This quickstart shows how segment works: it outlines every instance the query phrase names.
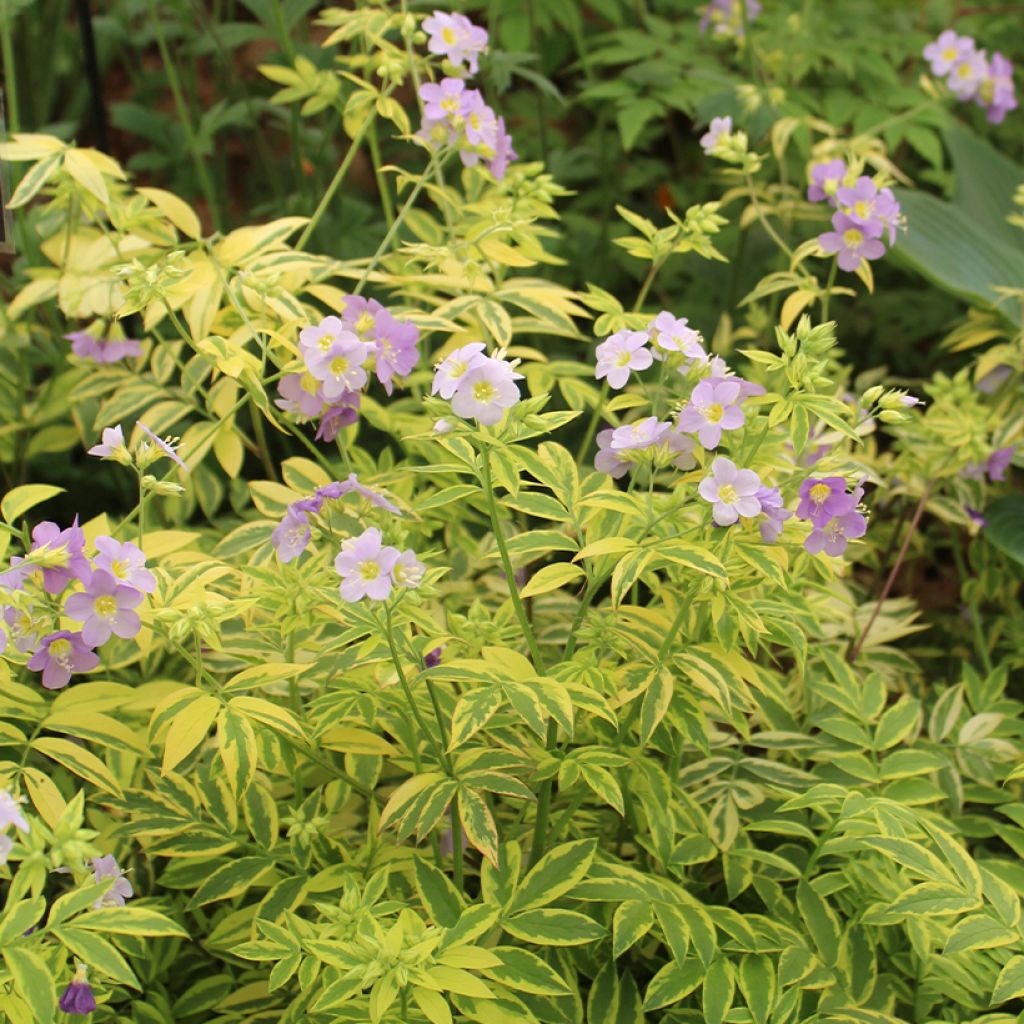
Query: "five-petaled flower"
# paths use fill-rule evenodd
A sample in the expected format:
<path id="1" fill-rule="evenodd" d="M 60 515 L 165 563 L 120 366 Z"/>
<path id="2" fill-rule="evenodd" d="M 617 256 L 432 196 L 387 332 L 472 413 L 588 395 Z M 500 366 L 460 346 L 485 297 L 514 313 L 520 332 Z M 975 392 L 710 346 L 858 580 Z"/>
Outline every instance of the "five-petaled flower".
<path id="1" fill-rule="evenodd" d="M 818 240 L 822 250 L 828 254 L 836 254 L 839 268 L 848 272 L 856 271 L 864 260 L 874 260 L 879 258 L 885 253 L 885 244 L 879 239 L 882 229 L 880 223 L 875 227 L 860 225 L 846 212 L 838 211 L 832 217 L 832 231 L 821 234 Z"/>
<path id="2" fill-rule="evenodd" d="M 65 611 L 68 616 L 82 622 L 81 637 L 91 648 L 105 644 L 112 634 L 127 639 L 136 635 L 141 627 L 141 621 L 134 609 L 143 601 L 143 594 L 133 587 L 120 583 L 116 577 L 104 569 L 95 569 L 86 583 L 84 591 L 71 595 L 65 603 Z"/>
<path id="3" fill-rule="evenodd" d="M 699 482 L 698 491 L 702 498 L 712 504 L 712 519 L 718 526 L 726 526 L 736 523 L 739 518 L 752 518 L 760 514 L 762 507 L 757 495 L 762 483 L 757 473 L 748 469 L 740 469 L 728 458 L 720 456 L 714 459 L 711 466 L 711 473 Z"/>
<path id="4" fill-rule="evenodd" d="M 112 879 L 114 884 L 92 905 L 97 909 L 103 907 L 124 906 L 126 901 L 134 895 L 134 891 L 130 881 L 125 877 L 125 873 L 119 866 L 113 854 L 107 854 L 101 857 L 92 859 L 93 875 L 96 882 Z"/>
<path id="5" fill-rule="evenodd" d="M 745 415 L 740 405 L 743 398 L 740 378 L 721 378 L 717 380 L 705 379 L 694 388 L 689 402 L 680 412 L 677 423 L 679 430 L 689 433 L 696 433 L 702 447 L 712 450 L 720 443 L 723 431 L 736 430 L 744 425 Z"/>
<path id="6" fill-rule="evenodd" d="M 30 670 L 42 672 L 42 685 L 48 689 L 61 689 L 69 683 L 72 674 L 86 672 L 98 666 L 99 658 L 78 632 L 61 630 L 42 638 L 39 648 L 29 661 L 27 666 Z"/>
<path id="7" fill-rule="evenodd" d="M 523 377 L 514 371 L 510 363 L 492 356 L 477 362 L 461 376 L 452 396 L 452 410 L 458 415 L 466 419 L 476 419 L 481 425 L 494 425 L 502 420 L 507 410 L 519 402 L 520 394 L 516 381 Z"/>
<path id="8" fill-rule="evenodd" d="M 427 49 L 431 53 L 443 56 L 453 64 L 459 66 L 465 64 L 471 74 L 477 74 L 479 55 L 485 52 L 488 44 L 488 32 L 483 28 L 476 25 L 460 13 L 435 10 L 432 15 L 423 20 L 423 28 L 429 35 Z"/>
<path id="9" fill-rule="evenodd" d="M 630 371 L 647 369 L 653 364 L 652 352 L 646 347 L 649 340 L 648 332 L 623 330 L 613 334 L 598 346 L 595 351 L 597 358 L 595 376 L 598 380 L 606 377 L 609 387 L 616 390 L 623 388 L 628 382 Z"/>
<path id="10" fill-rule="evenodd" d="M 347 601 L 353 603 L 368 597 L 374 600 L 385 600 L 391 593 L 394 583 L 392 571 L 400 556 L 398 549 L 383 545 L 381 530 L 370 527 L 357 537 L 349 538 L 344 541 L 334 563 L 335 569 L 342 578 L 340 589 L 341 596 Z"/>

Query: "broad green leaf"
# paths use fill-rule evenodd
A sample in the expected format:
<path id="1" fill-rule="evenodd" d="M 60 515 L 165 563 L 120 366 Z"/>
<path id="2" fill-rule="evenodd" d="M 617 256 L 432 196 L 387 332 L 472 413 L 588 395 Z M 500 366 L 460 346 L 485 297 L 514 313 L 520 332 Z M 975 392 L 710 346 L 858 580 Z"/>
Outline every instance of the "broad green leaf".
<path id="1" fill-rule="evenodd" d="M 451 927 L 457 923 L 464 907 L 463 900 L 447 876 L 420 856 L 414 860 L 414 870 L 416 887 L 421 901 L 434 922 L 444 927 Z"/>
<path id="2" fill-rule="evenodd" d="M 698 960 L 690 958 L 682 964 L 673 961 L 667 964 L 654 976 L 647 989 L 643 1005 L 644 1011 L 653 1011 L 680 1001 L 696 989 L 705 978 L 705 967 Z"/>
<path id="3" fill-rule="evenodd" d="M 570 986 L 550 965 L 528 950 L 511 946 L 498 946 L 491 949 L 501 961 L 500 966 L 489 967 L 483 970 L 485 976 L 517 991 L 540 995 L 561 996 L 570 994 Z"/>
<path id="4" fill-rule="evenodd" d="M 651 904 L 636 900 L 626 900 L 616 910 L 613 917 L 613 956 L 618 958 L 644 936 L 654 924 L 654 915 Z"/>
<path id="5" fill-rule="evenodd" d="M 7 492 L 0 503 L 0 513 L 6 523 L 12 524 L 29 510 L 55 496 L 64 492 L 65 488 L 57 486 L 44 484 L 30 484 L 17 487 Z"/>
<path id="6" fill-rule="evenodd" d="M 458 791 L 458 804 L 462 823 L 471 845 L 478 850 L 493 864 L 497 863 L 500 839 L 494 819 L 483 795 L 478 791 L 463 785 Z"/>
<path id="7" fill-rule="evenodd" d="M 218 699 L 210 694 L 199 693 L 175 715 L 166 736 L 161 771 L 164 775 L 171 771 L 205 740 L 222 705 Z"/>
<path id="8" fill-rule="evenodd" d="M 584 571 L 580 566 L 569 563 L 558 563 L 544 566 L 531 576 L 529 580 L 519 593 L 522 598 L 527 598 L 546 593 L 559 588 L 572 581 L 585 577 Z"/>
<path id="9" fill-rule="evenodd" d="M 722 1024 L 732 1005 L 735 991 L 735 982 L 732 963 L 723 956 L 711 963 L 704 978 L 702 999 L 703 1019 L 706 1024 Z"/>
<path id="10" fill-rule="evenodd" d="M 1018 999 L 1024 996 L 1024 956 L 1016 955 L 1007 962 L 1002 969 L 996 981 L 992 995 L 990 1005 L 997 1006 L 1014 999 Z"/>
<path id="11" fill-rule="evenodd" d="M 20 947 L 8 946 L 3 951 L 3 957 L 14 983 L 14 988 L 30 1007 L 37 1024 L 51 1024 L 57 1012 L 57 1000 L 53 976 L 45 961 L 36 952 Z"/>
<path id="12" fill-rule="evenodd" d="M 585 877 L 596 851 L 596 840 L 588 839 L 563 844 L 545 854 L 529 872 L 520 885 L 510 907 L 510 912 L 516 913 L 547 905 L 572 890 L 575 885 Z"/>
<path id="13" fill-rule="evenodd" d="M 798 908 L 824 963 L 830 966 L 835 964 L 838 956 L 840 936 L 839 922 L 834 911 L 828 903 L 806 879 L 801 879 L 797 887 L 796 899 Z"/>
<path id="14" fill-rule="evenodd" d="M 490 719 L 505 702 L 505 692 L 500 685 L 479 687 L 469 690 L 460 697 L 452 717 L 450 750 L 454 750 L 461 746 L 478 731 L 485 726 Z"/>
<path id="15" fill-rule="evenodd" d="M 50 737 L 42 737 L 35 740 L 32 745 L 36 750 L 60 764 L 69 771 L 99 788 L 118 797 L 122 796 L 121 787 L 105 763 L 83 746 L 69 740 Z"/>
<path id="16" fill-rule="evenodd" d="M 951 932 L 943 950 L 947 954 L 983 949 L 997 948 L 1012 944 L 1019 939 L 1016 932 L 990 917 L 980 914 L 969 916 L 958 922 Z"/>
<path id="17" fill-rule="evenodd" d="M 1005 554 L 1020 564 L 1024 564 L 1024 494 L 1010 494 L 993 501 L 984 511 L 986 524 L 981 533 L 986 540 Z"/>
<path id="18" fill-rule="evenodd" d="M 144 907 L 130 905 L 122 907 L 111 907 L 101 908 L 75 918 L 73 925 L 77 928 L 116 934 L 156 937 L 180 937 L 187 938 L 188 934 L 183 928 L 161 913 Z"/>
<path id="19" fill-rule="evenodd" d="M 776 988 L 776 977 L 772 959 L 764 955 L 746 955 L 740 962 L 738 977 L 740 988 L 755 1024 L 767 1024 L 775 1004 Z"/>
<path id="20" fill-rule="evenodd" d="M 579 912 L 549 908 L 528 910 L 502 921 L 505 931 L 524 942 L 536 945 L 571 946 L 586 944 L 602 938 L 606 934 L 605 929 L 591 918 Z"/>

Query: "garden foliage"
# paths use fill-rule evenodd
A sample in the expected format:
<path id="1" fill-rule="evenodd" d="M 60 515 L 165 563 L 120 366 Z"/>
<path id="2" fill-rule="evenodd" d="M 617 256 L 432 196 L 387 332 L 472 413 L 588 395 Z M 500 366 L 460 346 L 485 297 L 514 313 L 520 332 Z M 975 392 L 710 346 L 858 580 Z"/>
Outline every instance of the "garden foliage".
<path id="1" fill-rule="evenodd" d="M 839 33 L 864 5 L 712 0 L 706 7 L 554 4 L 525 26 L 505 17 L 504 36 L 578 47 L 577 110 L 601 112 L 544 164 L 561 92 L 522 50 L 500 48 L 485 19 L 403 3 L 319 9 L 317 45 L 294 46 L 311 4 L 246 3 L 258 23 L 277 11 L 281 50 L 259 68 L 276 91 L 264 100 L 297 158 L 328 124 L 347 141 L 312 203 L 302 193 L 243 212 L 231 228 L 209 141 L 196 136 L 161 13 L 149 20 L 176 101 L 177 168 L 161 160 L 159 139 L 133 169 L 56 131 L 18 131 L 4 143 L 21 250 L 3 287 L 0 733 L 0 1016 L 20 1024 L 92 1014 L 92 1021 L 557 1024 L 1016 1021 L 1024 991 L 1024 720 L 1019 691 L 1024 645 L 1024 497 L 1012 487 L 1024 428 L 1024 171 L 1000 146 L 1021 133 L 1011 66 L 984 25 L 919 24 L 900 42 L 865 22 L 880 99 L 865 99 L 860 43 L 818 59 L 826 6 Z M 940 312 L 911 379 L 898 333 L 914 312 L 873 320 L 889 284 Z M 698 175 L 641 200 L 629 175 L 683 149 Z M 632 165 L 622 180 L 587 159 L 596 144 Z M 872 334 L 863 351 L 845 351 L 848 321 Z M 219 26 L 240 47 L 256 21 Z M 347 219 L 373 195 L 364 227 Z"/>

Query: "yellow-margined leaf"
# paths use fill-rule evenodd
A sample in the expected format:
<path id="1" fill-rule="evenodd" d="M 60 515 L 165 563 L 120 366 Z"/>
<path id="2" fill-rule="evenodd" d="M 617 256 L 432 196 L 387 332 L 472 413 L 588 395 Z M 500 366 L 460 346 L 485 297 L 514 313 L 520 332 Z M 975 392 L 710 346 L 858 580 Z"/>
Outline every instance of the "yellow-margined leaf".
<path id="1" fill-rule="evenodd" d="M 33 742 L 34 749 L 55 761 L 74 774 L 103 790 L 119 797 L 123 795 L 119 784 L 104 762 L 89 750 L 77 743 L 68 740 L 50 737 L 40 737 Z"/>
<path id="2" fill-rule="evenodd" d="M 8 491 L 0 503 L 0 513 L 6 523 L 11 524 L 29 510 L 55 496 L 64 492 L 64 487 L 42 484 L 29 484 L 20 486 Z"/>
<path id="3" fill-rule="evenodd" d="M 519 593 L 522 598 L 532 597 L 555 590 L 574 580 L 585 577 L 585 571 L 579 566 L 567 562 L 545 566 L 532 576 Z"/>
<path id="4" fill-rule="evenodd" d="M 177 228 L 187 237 L 196 240 L 200 238 L 202 233 L 201 224 L 197 215 L 189 205 L 177 196 L 172 193 L 162 189 L 150 187 L 140 187 L 136 190 L 147 199 Z"/>
<path id="5" fill-rule="evenodd" d="M 167 733 L 161 771 L 164 775 L 171 771 L 194 750 L 206 737 L 221 707 L 220 701 L 212 695 L 200 693 L 188 704 L 177 712 Z"/>

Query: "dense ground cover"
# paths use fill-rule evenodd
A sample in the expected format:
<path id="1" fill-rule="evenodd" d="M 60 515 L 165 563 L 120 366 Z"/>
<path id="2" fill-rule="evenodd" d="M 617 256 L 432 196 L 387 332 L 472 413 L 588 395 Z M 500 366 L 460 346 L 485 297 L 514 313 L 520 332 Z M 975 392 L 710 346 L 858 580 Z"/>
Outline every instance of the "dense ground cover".
<path id="1" fill-rule="evenodd" d="M 1024 500 L 1019 487 L 1024 411 L 1024 142 L 1012 63 L 1023 56 L 1019 5 L 772 0 L 476 4 L 458 12 L 395 2 L 329 7 L 303 0 L 160 4 L 117 0 L 95 14 L 95 74 L 62 2 L 1 4 L 13 242 L 0 287 L 0 518 L 0 1013 L 12 1021 L 305 1021 L 786 1024 L 1017 1020 L 1024 994 L 1024 719 L 1022 715 Z"/>

